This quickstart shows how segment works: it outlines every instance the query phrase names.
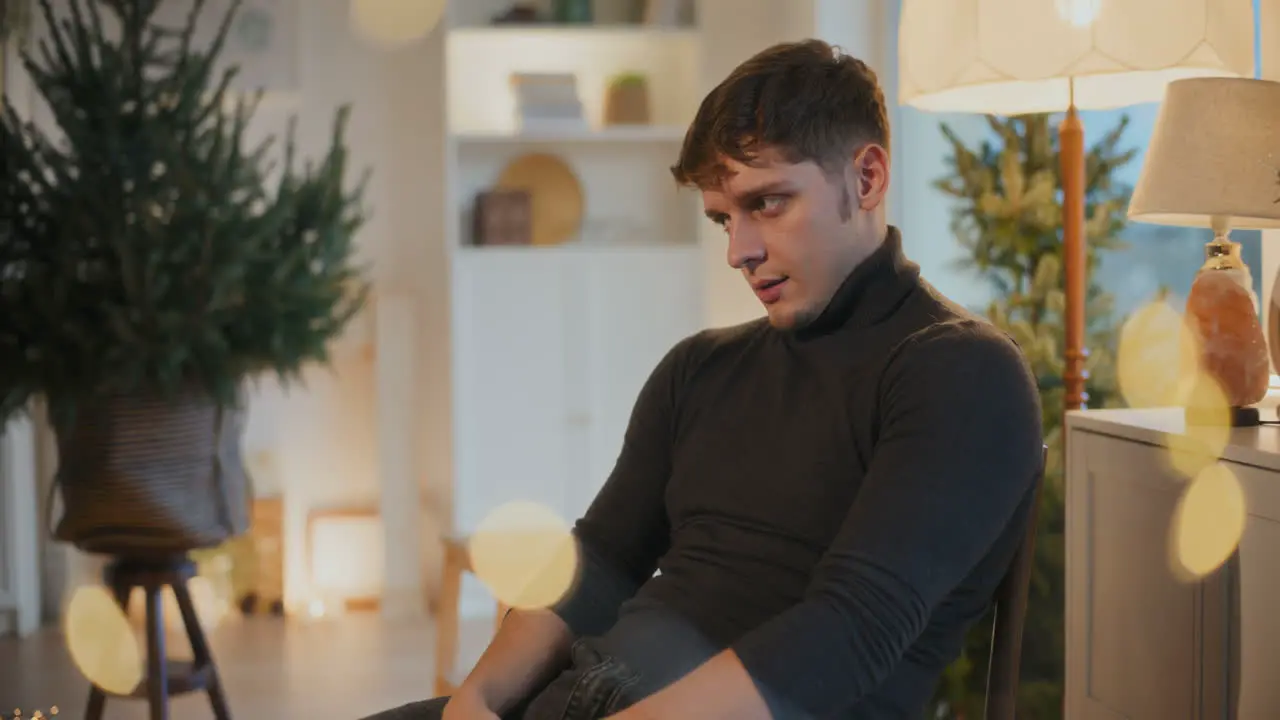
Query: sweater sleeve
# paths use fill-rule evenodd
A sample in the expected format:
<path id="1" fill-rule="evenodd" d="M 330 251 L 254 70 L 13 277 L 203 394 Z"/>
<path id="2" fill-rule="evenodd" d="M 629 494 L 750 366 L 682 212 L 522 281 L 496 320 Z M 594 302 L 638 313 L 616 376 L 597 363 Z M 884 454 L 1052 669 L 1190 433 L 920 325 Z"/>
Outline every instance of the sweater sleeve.
<path id="1" fill-rule="evenodd" d="M 614 469 L 573 531 L 579 547 L 579 566 L 576 583 L 553 609 L 567 623 L 575 636 L 601 635 L 614 624 L 620 605 L 635 594 L 641 584 L 654 574 L 659 560 L 669 547 L 670 529 L 664 498 L 671 471 L 677 396 L 697 335 L 693 335 L 672 348 L 656 366 L 637 396 Z"/>
<path id="2" fill-rule="evenodd" d="M 854 703 L 885 681 L 897 662 L 925 628 L 931 612 L 992 548 L 1030 492 L 1042 462 L 1042 418 L 1036 382 L 1016 345 L 986 322 L 946 323 L 917 333 L 900 347 L 880 381 L 881 431 L 858 495 L 834 541 L 818 564 L 803 600 L 741 638 L 732 648 L 777 714 L 824 717 Z"/>

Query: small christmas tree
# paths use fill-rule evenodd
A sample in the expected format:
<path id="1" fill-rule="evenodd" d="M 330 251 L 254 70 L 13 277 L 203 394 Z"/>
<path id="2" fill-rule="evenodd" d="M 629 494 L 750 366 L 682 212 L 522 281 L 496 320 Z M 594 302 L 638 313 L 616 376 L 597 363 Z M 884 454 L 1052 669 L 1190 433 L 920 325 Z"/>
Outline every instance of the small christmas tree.
<path id="1" fill-rule="evenodd" d="M 1064 311 L 1061 196 L 1057 137 L 1046 114 L 1007 118 L 987 117 L 995 137 L 972 149 L 944 124 L 941 129 L 953 147 L 949 162 L 954 174 L 935 182 L 935 187 L 958 201 L 952 217 L 953 232 L 968 254 L 959 265 L 988 279 L 1001 296 L 987 307 L 986 315 L 1019 343 L 1038 379 L 1043 405 L 1043 422 L 1049 451 L 1024 639 L 1019 717 L 1025 720 L 1048 720 L 1062 717 L 1064 642 L 1064 503 L 1062 452 Z M 1125 117 L 1086 153 L 1086 228 L 1087 264 L 1091 279 L 1104 251 L 1121 248 L 1118 236 L 1124 225 L 1130 190 L 1114 181 L 1114 171 L 1132 160 L 1136 151 L 1117 149 L 1129 120 Z M 1120 403 L 1113 362 L 1117 328 L 1110 296 L 1091 280 L 1086 296 L 1087 406 L 1102 407 Z M 963 657 L 949 669 L 938 694 L 938 718 L 977 720 L 982 714 L 991 626 L 989 617 L 971 632 Z"/>
<path id="2" fill-rule="evenodd" d="M 348 160 L 342 139 L 349 108 L 338 111 L 328 151 L 320 162 L 295 168 L 292 121 L 278 178 L 268 156 L 272 142 L 245 149 L 244 134 L 259 98 L 234 98 L 229 86 L 238 69 L 217 70 L 216 62 L 240 0 L 233 3 L 208 48 L 191 44 L 205 1 L 195 0 L 184 27 L 164 27 L 154 18 L 160 0 L 71 0 L 54 12 L 49 0 L 39 0 L 50 36 L 39 43 L 38 59 L 25 52 L 21 60 L 57 125 L 56 132 L 25 122 L 6 99 L 0 123 L 0 219 L 0 423 L 41 395 L 56 419 L 88 399 L 110 395 L 170 396 L 197 389 L 221 404 L 233 403 L 242 381 L 264 370 L 292 379 L 308 361 L 326 361 L 326 346 L 361 308 L 367 288 L 353 260 L 355 233 L 365 220 L 360 205 L 364 183 L 344 191 Z"/>

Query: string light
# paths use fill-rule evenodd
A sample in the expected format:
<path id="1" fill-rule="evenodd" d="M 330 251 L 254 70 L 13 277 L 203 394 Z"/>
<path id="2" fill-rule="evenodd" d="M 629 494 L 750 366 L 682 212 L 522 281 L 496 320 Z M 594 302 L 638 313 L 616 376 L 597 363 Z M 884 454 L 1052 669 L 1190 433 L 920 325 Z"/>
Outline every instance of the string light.
<path id="1" fill-rule="evenodd" d="M 29 716 L 29 720 L 47 720 L 58 715 L 59 711 L 59 707 L 55 705 L 50 707 L 47 716 L 43 710 L 36 710 Z M 21 708 L 14 708 L 12 715 L 7 717 L 11 720 L 23 720 L 23 712 Z M 0 720 L 4 720 L 6 716 L 0 715 Z"/>

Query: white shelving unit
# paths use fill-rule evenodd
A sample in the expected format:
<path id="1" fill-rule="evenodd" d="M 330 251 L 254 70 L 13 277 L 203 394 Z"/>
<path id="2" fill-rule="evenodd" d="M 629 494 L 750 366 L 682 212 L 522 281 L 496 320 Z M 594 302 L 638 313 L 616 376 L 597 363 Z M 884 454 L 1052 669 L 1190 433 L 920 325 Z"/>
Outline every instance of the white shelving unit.
<path id="1" fill-rule="evenodd" d="M 499 0 L 452 0 L 445 43 L 447 245 L 450 260 L 454 462 L 451 521 L 458 532 L 471 532 L 490 510 L 509 502 L 528 499 L 549 506 L 570 522 L 584 510 L 613 467 L 637 392 L 657 362 L 677 341 L 704 326 L 704 263 L 699 241 L 702 218 L 697 193 L 677 188 L 669 174 L 703 91 L 698 70 L 702 51 L 698 29 L 622 25 L 488 26 L 488 19 L 510 4 Z M 526 152 L 550 152 L 564 159 L 579 177 L 586 203 L 580 234 L 562 246 L 475 246 L 470 221 L 475 194 L 493 185 L 505 163 Z M 518 131 L 510 75 L 517 72 L 574 72 L 587 123 L 585 130 Z M 643 73 L 649 82 L 651 124 L 644 126 L 601 127 L 606 81 L 623 71 Z M 482 591 L 464 587 L 464 605 L 472 605 Z"/>

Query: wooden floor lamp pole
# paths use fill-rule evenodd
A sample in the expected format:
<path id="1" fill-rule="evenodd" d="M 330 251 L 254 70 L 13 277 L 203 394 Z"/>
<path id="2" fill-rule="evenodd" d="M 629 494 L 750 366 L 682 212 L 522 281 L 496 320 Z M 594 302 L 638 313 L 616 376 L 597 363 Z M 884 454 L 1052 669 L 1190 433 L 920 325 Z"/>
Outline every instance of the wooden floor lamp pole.
<path id="1" fill-rule="evenodd" d="M 1087 268 L 1085 246 L 1085 159 L 1083 129 L 1074 101 L 1074 82 L 1069 80 L 1072 86 L 1070 106 L 1059 128 L 1060 159 L 1063 194 L 1063 255 L 1065 279 L 1065 364 L 1064 381 L 1065 387 L 1064 412 L 1082 408 L 1086 402 L 1085 383 L 1087 375 L 1083 365 L 1088 353 L 1084 345 L 1085 337 L 1085 296 Z"/>

